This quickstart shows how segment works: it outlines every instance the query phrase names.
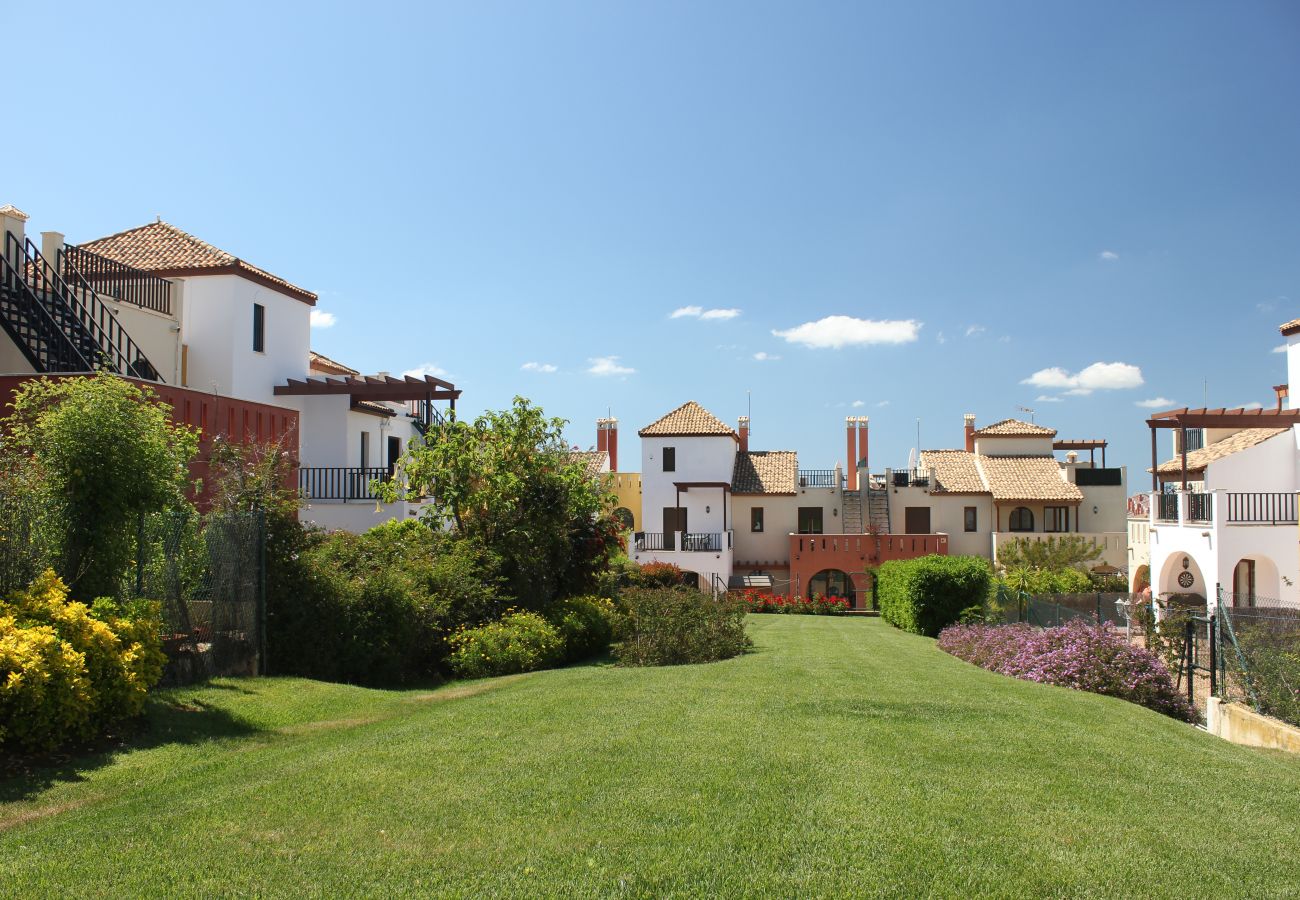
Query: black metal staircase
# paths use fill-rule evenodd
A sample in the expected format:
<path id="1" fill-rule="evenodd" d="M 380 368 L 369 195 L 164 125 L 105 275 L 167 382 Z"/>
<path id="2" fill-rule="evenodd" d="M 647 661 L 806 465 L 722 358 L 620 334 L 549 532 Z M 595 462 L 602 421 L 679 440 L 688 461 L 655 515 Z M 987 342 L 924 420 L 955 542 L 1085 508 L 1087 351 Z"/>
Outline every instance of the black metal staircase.
<path id="1" fill-rule="evenodd" d="M 23 240 L 6 231 L 3 260 L 0 264 L 0 325 L 37 373 L 108 371 L 145 380 L 162 381 L 156 369 L 122 327 L 113 313 L 91 288 L 70 269 L 75 288 L 41 255 L 29 238 Z"/>

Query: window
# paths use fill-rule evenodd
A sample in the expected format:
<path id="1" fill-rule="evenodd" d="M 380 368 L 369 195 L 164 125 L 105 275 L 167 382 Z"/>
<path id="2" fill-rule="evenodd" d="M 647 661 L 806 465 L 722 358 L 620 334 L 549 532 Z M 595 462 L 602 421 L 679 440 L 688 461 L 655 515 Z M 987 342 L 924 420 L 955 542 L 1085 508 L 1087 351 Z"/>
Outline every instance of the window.
<path id="1" fill-rule="evenodd" d="M 977 525 L 977 508 L 973 506 L 968 506 L 964 508 L 964 532 L 975 532 L 978 530 Z"/>
<path id="2" fill-rule="evenodd" d="M 663 471 L 667 472 L 671 472 L 675 471 L 675 447 L 665 447 L 663 450 Z"/>
<path id="3" fill-rule="evenodd" d="M 265 352 L 265 308 L 262 304 L 253 304 L 253 350 L 256 352 Z"/>
<path id="4" fill-rule="evenodd" d="M 1032 532 L 1034 529 L 1034 520 L 1032 511 L 1025 507 L 1017 507 L 1011 511 L 1009 522 L 1009 531 L 1016 532 Z"/>
<path id="5" fill-rule="evenodd" d="M 369 432 L 360 432 L 360 467 L 363 469 L 369 468 L 370 457 Z"/>
<path id="6" fill-rule="evenodd" d="M 930 507 L 905 507 L 905 515 L 904 522 L 906 534 L 929 534 L 931 530 L 931 512 Z"/>
<path id="7" fill-rule="evenodd" d="M 762 532 L 764 529 L 764 511 L 763 507 L 753 507 L 751 510 L 751 532 Z"/>
<path id="8" fill-rule="evenodd" d="M 800 534 L 823 534 L 823 507 L 817 507 L 798 507 L 798 529 Z"/>
<path id="9" fill-rule="evenodd" d="M 1069 532 L 1069 507 L 1044 507 L 1044 532 Z"/>

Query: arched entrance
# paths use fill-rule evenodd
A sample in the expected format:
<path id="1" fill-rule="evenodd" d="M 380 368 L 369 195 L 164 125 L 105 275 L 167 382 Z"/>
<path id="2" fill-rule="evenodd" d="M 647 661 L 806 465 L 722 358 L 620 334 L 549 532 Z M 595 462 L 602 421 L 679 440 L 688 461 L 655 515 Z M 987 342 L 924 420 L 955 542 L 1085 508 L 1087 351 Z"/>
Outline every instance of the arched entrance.
<path id="1" fill-rule="evenodd" d="M 1232 581 L 1229 589 L 1230 595 L 1223 598 L 1224 603 L 1236 607 L 1273 606 L 1277 604 L 1280 591 L 1280 574 L 1276 565 L 1270 558 L 1260 555 L 1240 559 L 1233 568 Z"/>
<path id="2" fill-rule="evenodd" d="M 1133 576 L 1130 586 L 1131 593 L 1140 593 L 1146 588 L 1150 587 L 1150 565 L 1145 565 L 1138 566 Z"/>
<path id="3" fill-rule="evenodd" d="M 1157 585 L 1153 585 L 1153 592 L 1161 599 L 1171 599 L 1184 601 L 1181 605 L 1193 605 L 1191 601 L 1198 599 L 1203 603 L 1209 595 L 1209 588 L 1197 563 L 1190 555 L 1182 552 L 1177 552 L 1170 555 L 1163 564 Z"/>
<path id="4" fill-rule="evenodd" d="M 850 605 L 856 608 L 854 585 L 849 575 L 840 569 L 824 569 L 812 576 L 808 581 L 806 597 L 810 598 L 814 596 L 846 598 L 850 601 Z"/>

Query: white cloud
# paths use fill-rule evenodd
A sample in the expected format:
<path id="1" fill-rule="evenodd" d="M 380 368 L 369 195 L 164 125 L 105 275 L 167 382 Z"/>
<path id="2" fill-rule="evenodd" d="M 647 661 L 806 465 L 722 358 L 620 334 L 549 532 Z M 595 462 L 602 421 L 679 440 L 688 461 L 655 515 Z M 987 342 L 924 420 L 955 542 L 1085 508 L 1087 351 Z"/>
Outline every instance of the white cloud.
<path id="1" fill-rule="evenodd" d="M 890 400 L 884 400 L 877 403 L 876 405 L 878 408 L 882 408 L 886 407 L 890 405 Z"/>
<path id="2" fill-rule="evenodd" d="M 589 358 L 589 367 L 587 373 L 598 377 L 623 376 L 634 374 L 636 370 L 619 364 L 619 356 L 607 356 L 603 357 Z"/>
<path id="3" fill-rule="evenodd" d="M 974 337 L 982 334 L 987 330 L 983 325 L 973 324 L 967 327 L 965 333 L 965 337 Z"/>
<path id="4" fill-rule="evenodd" d="M 402 372 L 404 377 L 408 377 L 423 378 L 427 376 L 431 376 L 441 378 L 449 377 L 449 373 L 440 367 L 432 363 L 426 363 L 413 369 Z"/>
<path id="5" fill-rule="evenodd" d="M 1284 353 L 1287 351 L 1287 347 L 1286 343 L 1281 345 L 1278 345 L 1273 348 L 1272 352 L 1277 353 Z"/>
<path id="6" fill-rule="evenodd" d="M 558 372 L 558 367 L 552 364 L 547 363 L 527 362 L 521 366 L 521 370 L 548 374 Z"/>
<path id="7" fill-rule="evenodd" d="M 1162 396 L 1135 402 L 1136 406 L 1147 409 L 1171 409 L 1177 406 L 1176 402 Z"/>
<path id="8" fill-rule="evenodd" d="M 1242 404 L 1239 408 L 1246 410 L 1256 410 L 1264 408 L 1262 404 L 1258 402 L 1249 402 L 1251 403 Z"/>
<path id="9" fill-rule="evenodd" d="M 1012 338 L 1008 335 L 1003 335 L 998 339 L 1000 343 L 1010 343 Z"/>
<path id="10" fill-rule="evenodd" d="M 946 344 L 947 338 L 942 331 L 937 333 L 936 339 L 939 344 Z"/>
<path id="11" fill-rule="evenodd" d="M 1099 260 L 1106 262 L 1111 262 L 1119 259 L 1118 253 L 1110 250 L 1103 250 L 1099 255 Z"/>
<path id="12" fill-rule="evenodd" d="M 759 361 L 774 361 L 782 359 L 779 355 L 770 354 L 764 351 L 760 351 L 753 354 L 753 359 Z"/>
<path id="13" fill-rule="evenodd" d="M 833 315 L 783 330 L 773 330 L 772 334 L 791 343 L 801 344 L 810 348 L 829 348 L 838 349 L 849 346 L 880 344 L 900 344 L 914 342 L 923 323 L 913 320 L 870 320 L 841 315 Z"/>
<path id="14" fill-rule="evenodd" d="M 1036 398 L 1036 402 L 1049 402 L 1047 403 L 1063 402 L 1063 398 L 1057 396 L 1041 395 Z"/>
<path id="15" fill-rule="evenodd" d="M 317 309 L 313 309 L 310 313 L 310 327 L 322 329 L 331 327 L 335 325 L 337 321 L 336 316 L 332 313 Z"/>
<path id="16" fill-rule="evenodd" d="M 735 318 L 742 314 L 742 310 L 737 308 L 720 308 L 706 309 L 697 305 L 679 307 L 670 314 L 670 318 L 674 319 L 691 317 L 703 320 L 727 320 Z"/>
<path id="17" fill-rule="evenodd" d="M 851 403 L 852 408 L 860 408 L 866 405 L 865 401 L 861 400 L 856 400 Z"/>
<path id="18" fill-rule="evenodd" d="M 1064 389 L 1068 395 L 1083 396 L 1097 390 L 1111 390 L 1135 388 L 1144 383 L 1140 367 L 1120 362 L 1107 363 L 1097 362 L 1076 373 L 1070 373 L 1059 367 L 1052 367 L 1039 370 L 1020 383 L 1044 389 Z"/>

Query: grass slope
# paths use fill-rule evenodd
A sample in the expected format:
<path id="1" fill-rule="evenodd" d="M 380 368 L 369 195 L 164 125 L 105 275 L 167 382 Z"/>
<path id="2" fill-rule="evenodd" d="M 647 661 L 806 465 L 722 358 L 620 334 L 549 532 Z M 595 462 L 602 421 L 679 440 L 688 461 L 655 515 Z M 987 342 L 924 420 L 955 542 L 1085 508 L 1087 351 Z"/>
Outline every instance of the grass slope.
<path id="1" fill-rule="evenodd" d="M 1239 748 L 1120 701 L 1006 679 L 948 657 L 930 641 L 893 630 L 874 619 L 751 617 L 757 650 L 741 659 L 703 666 L 634 670 L 592 666 L 419 691 L 382 691 L 288 679 L 229 681 L 164 695 L 140 748 L 89 759 L 0 786 L 0 894 L 21 896 L 222 895 L 653 895 L 660 896 L 1029 895 L 1260 896 L 1293 894 L 1300 886 L 1300 759 Z"/>

